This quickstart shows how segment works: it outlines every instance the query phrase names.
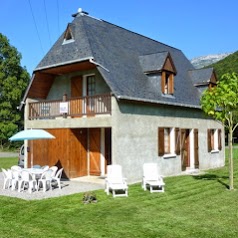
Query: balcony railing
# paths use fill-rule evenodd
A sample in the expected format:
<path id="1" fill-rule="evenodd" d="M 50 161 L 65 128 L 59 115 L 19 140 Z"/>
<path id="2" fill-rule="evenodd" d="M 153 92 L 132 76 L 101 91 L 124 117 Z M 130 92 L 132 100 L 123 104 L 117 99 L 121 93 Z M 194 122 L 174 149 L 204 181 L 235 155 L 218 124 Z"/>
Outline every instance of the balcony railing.
<path id="1" fill-rule="evenodd" d="M 58 100 L 43 101 L 33 102 L 29 102 L 29 120 L 40 119 L 54 119 L 61 116 L 65 117 L 69 116 L 71 117 L 92 116 L 100 114 L 111 114 L 111 94 L 106 94 L 104 95 L 90 96 L 77 98 L 73 98 L 66 101 Z"/>

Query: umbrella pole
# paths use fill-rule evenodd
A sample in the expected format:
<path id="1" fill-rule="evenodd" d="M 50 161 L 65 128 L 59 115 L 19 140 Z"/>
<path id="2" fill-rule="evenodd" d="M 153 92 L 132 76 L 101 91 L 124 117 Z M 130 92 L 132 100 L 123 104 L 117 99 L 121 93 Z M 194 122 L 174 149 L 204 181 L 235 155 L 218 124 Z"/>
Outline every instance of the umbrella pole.
<path id="1" fill-rule="evenodd" d="M 32 146 L 31 151 L 31 168 L 33 168 L 33 140 L 31 140 L 31 148 Z"/>

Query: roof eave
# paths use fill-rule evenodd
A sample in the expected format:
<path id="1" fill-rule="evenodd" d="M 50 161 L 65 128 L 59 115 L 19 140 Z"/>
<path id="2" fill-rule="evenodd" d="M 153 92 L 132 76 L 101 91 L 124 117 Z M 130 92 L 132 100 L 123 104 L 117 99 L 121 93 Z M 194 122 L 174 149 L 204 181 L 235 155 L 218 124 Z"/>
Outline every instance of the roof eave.
<path id="1" fill-rule="evenodd" d="M 75 63 L 78 63 L 86 61 L 92 61 L 94 59 L 91 55 L 91 57 L 87 57 L 79 59 L 69 61 L 65 62 L 63 62 L 56 64 L 49 65 L 41 67 L 36 68 L 33 72 L 39 71 L 47 69 L 56 67 L 63 66 Z"/>
<path id="2" fill-rule="evenodd" d="M 175 106 L 184 107 L 188 108 L 201 109 L 201 106 L 199 105 L 193 105 L 189 104 L 177 103 L 167 102 L 159 100 L 143 99 L 139 98 L 126 96 L 120 95 L 115 95 L 117 99 L 122 100 L 138 101 L 143 102 L 157 104 L 161 104 L 171 106 Z"/>

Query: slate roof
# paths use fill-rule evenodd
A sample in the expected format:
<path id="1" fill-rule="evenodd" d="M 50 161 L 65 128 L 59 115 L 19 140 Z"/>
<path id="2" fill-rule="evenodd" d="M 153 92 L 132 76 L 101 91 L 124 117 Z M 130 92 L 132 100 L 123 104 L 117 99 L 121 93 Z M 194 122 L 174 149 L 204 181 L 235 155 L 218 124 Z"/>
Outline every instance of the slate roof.
<path id="1" fill-rule="evenodd" d="M 188 72 L 195 69 L 188 59 L 184 55 L 181 50 L 172 47 L 136 33 L 132 32 L 108 22 L 91 17 L 85 14 L 77 14 L 72 23 L 74 38 L 73 42 L 66 44 L 62 44 L 64 40 L 64 35 L 63 33 L 39 64 L 35 70 L 36 71 L 55 66 L 60 65 L 68 64 L 86 59 L 92 58 L 103 67 L 98 67 L 98 69 L 113 93 L 118 99 L 125 99 L 174 105 L 199 108 L 199 92 L 194 85 Z M 160 64 L 168 51 L 175 66 L 177 73 L 174 79 L 174 83 L 175 87 L 173 96 L 168 96 L 162 95 L 158 82 L 155 86 L 154 80 L 150 80 L 150 77 L 144 74 L 141 64 L 141 60 L 145 60 L 144 56 L 154 54 L 158 60 L 156 67 L 160 68 Z"/>
<path id="2" fill-rule="evenodd" d="M 197 69 L 190 71 L 189 72 L 190 77 L 194 84 L 195 85 L 204 84 L 209 83 L 213 73 L 213 68 L 205 68 L 203 69 Z"/>
<path id="3" fill-rule="evenodd" d="M 140 62 L 143 72 L 150 72 L 161 71 L 165 62 L 166 58 L 167 58 L 169 53 L 167 52 L 160 52 L 162 53 L 157 53 L 148 55 L 144 55 L 139 57 Z"/>

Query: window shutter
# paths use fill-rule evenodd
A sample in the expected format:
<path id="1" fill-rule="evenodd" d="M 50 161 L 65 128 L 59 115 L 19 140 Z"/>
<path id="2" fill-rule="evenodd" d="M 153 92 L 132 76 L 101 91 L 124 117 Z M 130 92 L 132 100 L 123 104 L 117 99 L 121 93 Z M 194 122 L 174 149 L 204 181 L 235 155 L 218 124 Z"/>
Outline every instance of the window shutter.
<path id="1" fill-rule="evenodd" d="M 161 77 L 161 89 L 162 93 L 165 93 L 165 81 L 166 75 L 165 71 L 163 71 Z"/>
<path id="2" fill-rule="evenodd" d="M 194 150 L 195 164 L 195 168 L 199 168 L 199 156 L 198 151 L 199 153 L 198 138 L 198 129 L 194 129 Z"/>
<path id="3" fill-rule="evenodd" d="M 208 129 L 207 132 L 207 140 L 208 152 L 211 152 L 212 148 L 211 141 L 211 129 Z"/>
<path id="4" fill-rule="evenodd" d="M 159 140 L 158 145 L 159 149 L 158 147 L 158 152 L 159 156 L 163 156 L 164 154 L 164 128 L 159 128 L 158 131 L 158 136 Z"/>
<path id="5" fill-rule="evenodd" d="M 169 94 L 174 94 L 174 75 L 171 73 L 170 72 L 169 79 Z"/>
<path id="6" fill-rule="evenodd" d="M 180 132 L 179 128 L 175 128 L 175 151 L 176 155 L 180 155 Z"/>
<path id="7" fill-rule="evenodd" d="M 181 140 L 181 148 L 184 152 L 185 148 L 185 144 L 186 134 L 186 130 L 185 129 L 181 129 L 181 134 L 180 132 Z"/>
<path id="8" fill-rule="evenodd" d="M 222 134 L 222 130 L 220 129 L 218 129 L 218 149 L 221 150 L 222 150 L 222 137 L 221 139 L 222 136 L 221 132 Z"/>

